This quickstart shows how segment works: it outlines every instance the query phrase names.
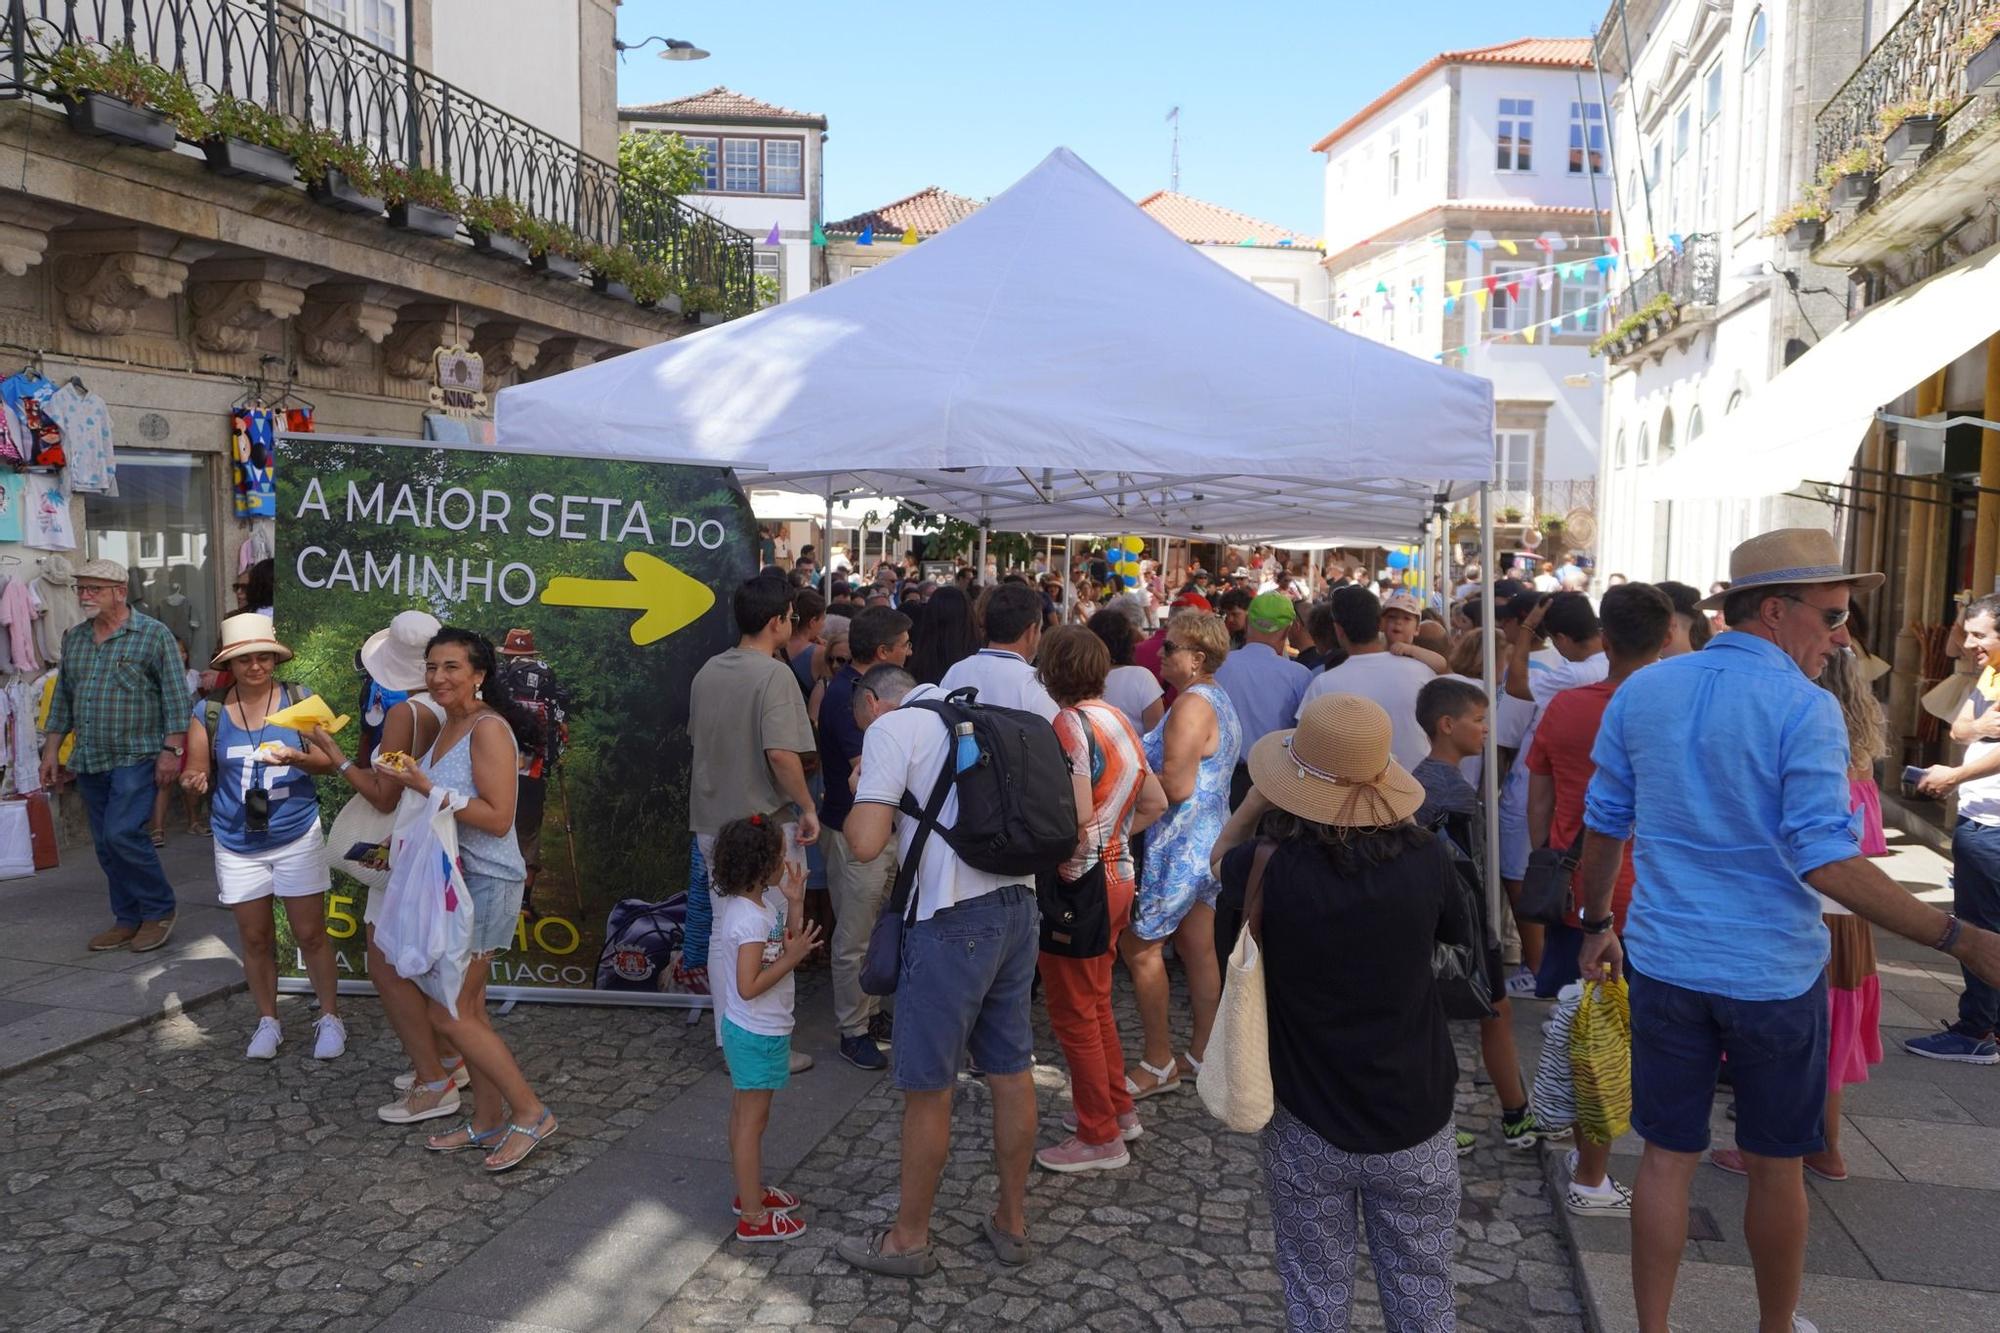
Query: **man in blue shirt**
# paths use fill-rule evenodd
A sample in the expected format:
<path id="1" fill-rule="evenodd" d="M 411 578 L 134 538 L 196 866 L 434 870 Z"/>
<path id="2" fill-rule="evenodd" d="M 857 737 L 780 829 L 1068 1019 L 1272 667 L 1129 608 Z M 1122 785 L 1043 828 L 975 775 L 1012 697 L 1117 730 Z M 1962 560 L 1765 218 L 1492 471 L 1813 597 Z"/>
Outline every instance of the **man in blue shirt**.
<path id="1" fill-rule="evenodd" d="M 1268 733 L 1293 726 L 1305 691 L 1311 679 L 1311 671 L 1285 655 L 1285 644 L 1297 616 L 1296 604 L 1280 591 L 1257 595 L 1247 607 L 1244 646 L 1232 652 L 1215 673 L 1216 684 L 1224 690 L 1235 707 L 1242 729 L 1244 762 L 1239 762 L 1232 777 L 1231 807 L 1240 805 L 1250 785 L 1246 759 L 1250 747 Z"/>
<path id="2" fill-rule="evenodd" d="M 1800 1159 L 1822 1149 L 1829 1030 L 1824 971 L 1829 949 L 1818 893 L 1902 936 L 1953 954 L 1975 973 L 2000 979 L 2000 936 L 1959 922 L 1916 899 L 1860 854 L 1849 813 L 1847 735 L 1836 699 L 1812 683 L 1833 654 L 1846 647 L 1849 594 L 1878 588 L 1884 576 L 1845 572 L 1833 536 L 1815 529 L 1785 529 L 1755 537 L 1732 552 L 1730 590 L 1700 604 L 1721 607 L 1728 629 L 1705 648 L 1638 671 L 1614 694 L 1599 731 L 1585 813 L 1581 970 L 1586 979 L 1622 973 L 1630 979 L 1633 1127 L 1646 1141 L 1632 1211 L 1633 1288 L 1641 1333 L 1664 1333 L 1687 1228 L 1690 1182 L 1709 1143 L 1709 1120 L 1719 1063 L 1726 1055 L 1737 1097 L 1736 1139 L 1750 1178 L 1746 1232 L 1756 1274 L 1762 1333 L 1814 1329 L 1797 1314 L 1809 1218 Z M 1612 931 L 1611 901 L 1625 841 L 1635 837 L 1636 884 L 1625 930 L 1631 958 Z"/>
<path id="3" fill-rule="evenodd" d="M 858 860 L 851 854 L 843 828 L 853 805 L 853 770 L 862 753 L 863 733 L 853 714 L 853 692 L 862 675 L 877 665 L 903 666 L 911 654 L 910 617 L 885 607 L 869 607 L 854 615 L 848 627 L 849 662 L 830 679 L 819 712 L 819 743 L 823 789 L 819 817 L 835 924 L 829 950 L 840 1055 L 854 1066 L 871 1071 L 888 1067 L 875 1037 L 888 1035 L 887 1017 L 879 1012 L 879 1000 L 861 991 L 859 977 L 870 933 L 894 878 L 894 852 L 886 851 L 867 861 Z"/>

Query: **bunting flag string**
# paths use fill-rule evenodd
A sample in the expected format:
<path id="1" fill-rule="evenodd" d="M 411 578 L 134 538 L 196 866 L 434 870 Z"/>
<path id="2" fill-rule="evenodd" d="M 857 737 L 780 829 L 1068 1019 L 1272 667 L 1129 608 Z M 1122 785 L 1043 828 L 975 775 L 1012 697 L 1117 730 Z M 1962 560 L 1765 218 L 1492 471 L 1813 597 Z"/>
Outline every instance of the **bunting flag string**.
<path id="1" fill-rule="evenodd" d="M 765 242 L 766 246 L 778 246 L 781 242 L 781 233 L 779 224 L 775 221 L 767 236 Z"/>
<path id="2" fill-rule="evenodd" d="M 1540 338 L 1557 336 L 1567 323 L 1577 334 L 1588 331 L 1592 321 L 1609 312 L 1615 312 L 1617 303 L 1613 297 L 1607 296 L 1595 302 L 1561 313 L 1552 318 L 1514 329 L 1502 330 L 1468 343 L 1432 354 L 1431 360 L 1442 362 L 1449 356 L 1464 357 L 1476 348 L 1515 342 L 1535 345 Z M 1475 292 L 1475 296 L 1484 296 L 1484 292 Z"/>
<path id="3" fill-rule="evenodd" d="M 874 229 L 872 223 L 865 225 L 857 240 L 858 245 L 869 246 L 874 243 Z"/>
<path id="4" fill-rule="evenodd" d="M 821 224 L 816 222 L 812 230 L 811 245 L 824 248 L 829 242 Z"/>
<path id="5" fill-rule="evenodd" d="M 1485 286 L 1489 295 L 1500 282 L 1518 283 L 1533 279 L 1541 291 L 1549 291 L 1555 278 L 1565 282 L 1582 282 L 1588 269 L 1594 267 L 1597 273 L 1608 277 L 1620 267 L 1619 257 L 1611 255 L 1599 255 L 1579 259 L 1555 261 L 1541 266 L 1510 268 L 1500 273 L 1484 275 L 1477 279 L 1447 279 L 1445 283 L 1446 301 L 1452 304 L 1463 295 L 1468 280 Z M 1345 291 L 1336 294 L 1333 303 L 1334 309 L 1351 309 L 1355 303 Z M 1392 295 L 1386 280 L 1378 280 L 1373 290 L 1378 295 Z M 1413 280 L 1408 299 L 1418 299 L 1423 289 L 1420 280 Z M 1449 303 L 1445 313 L 1452 313 Z"/>

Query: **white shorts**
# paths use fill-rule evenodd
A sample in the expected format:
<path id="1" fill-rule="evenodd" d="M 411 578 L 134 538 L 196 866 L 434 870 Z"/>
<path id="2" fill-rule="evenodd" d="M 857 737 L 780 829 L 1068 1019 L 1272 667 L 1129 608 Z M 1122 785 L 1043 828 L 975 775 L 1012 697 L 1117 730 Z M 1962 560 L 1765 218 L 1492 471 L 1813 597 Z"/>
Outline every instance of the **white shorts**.
<path id="1" fill-rule="evenodd" d="M 219 900 L 225 906 L 251 902 L 272 896 L 293 897 L 320 894 L 331 888 L 324 836 L 316 822 L 292 843 L 252 853 L 231 852 L 218 843 L 214 848 Z"/>

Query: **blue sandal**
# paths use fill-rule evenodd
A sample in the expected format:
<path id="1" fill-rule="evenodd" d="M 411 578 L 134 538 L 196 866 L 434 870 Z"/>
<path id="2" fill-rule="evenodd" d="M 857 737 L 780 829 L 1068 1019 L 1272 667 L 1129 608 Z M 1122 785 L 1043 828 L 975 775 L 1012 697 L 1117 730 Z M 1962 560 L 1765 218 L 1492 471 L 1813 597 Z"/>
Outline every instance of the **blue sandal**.
<path id="1" fill-rule="evenodd" d="M 453 1144 L 441 1144 L 436 1141 L 440 1136 L 433 1136 L 426 1141 L 425 1148 L 431 1152 L 446 1153 L 461 1151 L 473 1148 L 483 1148 L 489 1143 L 504 1136 L 509 1127 L 505 1125 L 497 1126 L 487 1131 L 477 1131 L 468 1119 L 456 1130 L 450 1132 L 463 1132 L 466 1136 L 466 1142 Z"/>
<path id="2" fill-rule="evenodd" d="M 502 1138 L 501 1147 L 505 1147 L 512 1135 L 520 1135 L 530 1140 L 530 1147 L 518 1157 L 495 1166 L 490 1159 L 483 1166 L 488 1173 L 498 1173 L 510 1170 L 525 1160 L 548 1134 L 554 1132 L 553 1112 L 545 1107 L 544 1113 L 532 1128 L 510 1123 L 504 1127 L 507 1137 Z"/>

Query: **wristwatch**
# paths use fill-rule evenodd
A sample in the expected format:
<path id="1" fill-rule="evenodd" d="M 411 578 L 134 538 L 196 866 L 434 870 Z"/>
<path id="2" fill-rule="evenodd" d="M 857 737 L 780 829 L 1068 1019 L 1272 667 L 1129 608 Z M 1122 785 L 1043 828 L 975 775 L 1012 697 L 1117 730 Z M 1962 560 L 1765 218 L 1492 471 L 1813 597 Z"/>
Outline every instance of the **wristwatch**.
<path id="1" fill-rule="evenodd" d="M 1583 933 L 1590 935 L 1600 935 L 1609 932 L 1615 923 L 1615 916 L 1608 915 L 1600 920 L 1594 921 L 1580 915 L 1580 927 Z"/>
<path id="2" fill-rule="evenodd" d="M 174 745 L 162 745 L 162 753 L 169 753 L 178 758 L 185 757 L 186 751 L 184 746 Z"/>

